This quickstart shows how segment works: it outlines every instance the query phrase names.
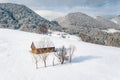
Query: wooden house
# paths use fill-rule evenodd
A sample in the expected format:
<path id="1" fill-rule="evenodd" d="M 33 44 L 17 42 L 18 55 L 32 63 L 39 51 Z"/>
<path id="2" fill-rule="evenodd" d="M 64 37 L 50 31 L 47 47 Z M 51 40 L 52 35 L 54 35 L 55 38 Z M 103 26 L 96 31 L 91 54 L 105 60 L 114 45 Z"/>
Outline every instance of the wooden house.
<path id="1" fill-rule="evenodd" d="M 31 47 L 32 53 L 35 54 L 42 54 L 46 53 L 55 52 L 55 48 L 53 44 L 46 43 L 38 42 L 32 42 Z"/>

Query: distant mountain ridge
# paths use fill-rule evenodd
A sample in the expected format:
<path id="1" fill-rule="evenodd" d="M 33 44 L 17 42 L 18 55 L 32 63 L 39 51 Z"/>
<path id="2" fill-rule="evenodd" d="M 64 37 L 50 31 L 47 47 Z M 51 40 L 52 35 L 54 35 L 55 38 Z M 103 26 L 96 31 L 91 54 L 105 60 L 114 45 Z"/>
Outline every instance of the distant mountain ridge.
<path id="1" fill-rule="evenodd" d="M 63 27 L 65 32 L 70 33 L 70 34 L 79 36 L 83 41 L 92 43 L 105 45 L 110 46 L 115 46 L 120 47 L 120 33 L 118 32 L 112 33 L 108 33 L 103 31 L 103 30 L 114 29 L 116 30 L 117 28 L 119 32 L 120 29 L 120 26 L 117 24 L 108 19 L 98 16 L 95 18 L 92 17 L 82 13 L 78 12 L 76 13 L 71 13 L 63 17 L 56 19 L 56 22 L 57 20 L 59 24 Z"/>
<path id="2" fill-rule="evenodd" d="M 102 30 L 112 28 L 116 29 L 120 29 L 119 25 L 116 24 L 111 21 L 104 19 L 99 17 L 98 19 L 98 17 L 95 19 L 92 17 L 80 12 L 76 12 L 74 13 L 70 13 L 67 15 L 63 17 L 59 18 L 58 18 L 55 20 L 59 22 L 58 23 L 62 26 L 66 28 L 78 28 L 82 27 L 95 28 L 104 29 Z M 106 23 L 107 21 L 107 25 Z"/>
<path id="3" fill-rule="evenodd" d="M 116 16 L 116 17 L 112 19 L 113 22 L 119 25 L 120 25 L 120 15 Z"/>
<path id="4" fill-rule="evenodd" d="M 103 24 L 104 24 L 105 27 L 109 28 L 120 29 L 120 26 L 117 24 L 113 22 L 109 19 L 103 18 L 105 17 L 97 16 L 96 19 L 98 21 Z"/>
<path id="5" fill-rule="evenodd" d="M 7 28 L 18 29 L 27 31 L 38 32 L 38 30 L 41 24 L 44 24 L 48 26 L 49 27 L 56 27 L 60 25 L 56 25 L 56 24 L 45 19 L 37 14 L 33 11 L 27 7 L 23 5 L 16 4 L 10 3 L 0 3 L 0 21 L 1 27 Z"/>

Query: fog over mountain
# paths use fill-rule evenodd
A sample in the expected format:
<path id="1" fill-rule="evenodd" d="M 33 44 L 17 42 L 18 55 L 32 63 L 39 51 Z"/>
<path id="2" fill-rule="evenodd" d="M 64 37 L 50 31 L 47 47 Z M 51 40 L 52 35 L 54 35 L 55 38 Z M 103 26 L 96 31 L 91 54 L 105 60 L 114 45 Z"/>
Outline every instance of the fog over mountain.
<path id="1" fill-rule="evenodd" d="M 52 20 L 53 20 L 59 17 L 65 16 L 67 13 L 60 12 L 47 10 L 39 10 L 35 11 L 36 13 L 45 18 L 51 21 Z"/>

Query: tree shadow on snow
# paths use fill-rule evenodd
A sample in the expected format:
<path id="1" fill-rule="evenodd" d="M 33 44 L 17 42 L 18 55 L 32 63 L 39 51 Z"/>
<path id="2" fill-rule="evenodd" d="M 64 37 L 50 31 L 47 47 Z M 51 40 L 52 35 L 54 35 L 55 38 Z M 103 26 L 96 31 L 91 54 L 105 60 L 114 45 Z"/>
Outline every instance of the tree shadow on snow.
<path id="1" fill-rule="evenodd" d="M 100 59 L 102 57 L 100 56 L 78 56 L 80 57 L 76 57 L 72 59 L 72 63 L 77 63 L 87 61 L 95 59 Z M 55 63 L 54 66 L 55 67 L 59 65 L 60 65 L 63 66 L 59 63 Z M 39 67 L 36 69 L 45 68 L 44 66 L 45 65 Z M 46 68 L 53 67 L 53 65 L 47 65 L 47 67 Z M 64 64 L 63 65 L 68 63 L 70 62 L 64 62 Z M 60 67 L 61 66 L 59 66 L 59 67 Z"/>
<path id="2" fill-rule="evenodd" d="M 89 60 L 101 58 L 101 56 L 81 56 L 73 58 L 72 62 L 75 63 L 87 61 Z"/>

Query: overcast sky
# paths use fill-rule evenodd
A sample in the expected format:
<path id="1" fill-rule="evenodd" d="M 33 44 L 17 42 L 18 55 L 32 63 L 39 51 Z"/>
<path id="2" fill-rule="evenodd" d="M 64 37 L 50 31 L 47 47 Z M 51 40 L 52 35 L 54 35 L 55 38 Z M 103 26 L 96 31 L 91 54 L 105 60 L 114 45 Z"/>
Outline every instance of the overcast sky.
<path id="1" fill-rule="evenodd" d="M 1 3 L 7 3 L 5 2 L 14 3 L 23 4 L 34 10 L 48 10 L 52 11 L 65 12 L 73 12 L 75 11 L 80 12 L 84 12 L 88 14 L 103 15 L 101 14 L 105 15 L 107 14 L 112 15 L 116 14 L 116 15 L 120 14 L 120 0 L 0 0 Z"/>

